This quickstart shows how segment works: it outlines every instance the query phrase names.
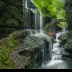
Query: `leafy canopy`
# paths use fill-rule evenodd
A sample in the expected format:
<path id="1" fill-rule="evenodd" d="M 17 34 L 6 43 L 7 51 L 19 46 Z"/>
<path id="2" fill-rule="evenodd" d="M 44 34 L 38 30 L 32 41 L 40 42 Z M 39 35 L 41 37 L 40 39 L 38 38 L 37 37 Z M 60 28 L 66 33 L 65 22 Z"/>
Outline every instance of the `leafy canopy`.
<path id="1" fill-rule="evenodd" d="M 60 24 L 57 24 L 58 26 L 64 29 L 68 28 L 68 24 L 65 22 L 60 22 Z"/>
<path id="2" fill-rule="evenodd" d="M 65 19 L 65 10 L 63 8 L 66 2 L 67 1 L 59 0 L 33 0 L 34 2 L 37 6 L 41 12 L 41 14 L 45 17 L 46 16 L 50 17 L 55 16 L 58 18 L 56 19 Z"/>

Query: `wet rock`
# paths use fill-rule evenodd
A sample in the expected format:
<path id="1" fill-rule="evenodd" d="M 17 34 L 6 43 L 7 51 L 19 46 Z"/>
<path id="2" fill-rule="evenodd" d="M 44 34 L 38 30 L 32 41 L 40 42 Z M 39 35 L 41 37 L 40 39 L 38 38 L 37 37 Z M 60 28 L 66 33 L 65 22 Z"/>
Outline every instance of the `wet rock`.
<path id="1" fill-rule="evenodd" d="M 68 30 L 72 30 L 72 13 L 71 15 L 72 11 L 72 0 L 70 0 L 67 2 L 66 3 L 64 8 L 66 12 L 66 19 L 68 26 Z"/>
<path id="2" fill-rule="evenodd" d="M 13 35 L 15 39 L 25 38 L 25 37 L 27 34 L 26 30 L 22 30 L 20 31 L 16 31 L 8 36 L 13 37 Z"/>
<path id="3" fill-rule="evenodd" d="M 66 43 L 68 36 L 68 32 L 63 34 L 58 38 L 62 41 L 60 43 L 60 47 L 64 46 L 65 42 Z"/>
<path id="4" fill-rule="evenodd" d="M 19 55 L 19 53 L 18 50 L 20 50 L 23 51 L 24 46 L 22 46 L 22 43 L 25 36 L 26 36 L 26 31 L 25 30 L 22 30 L 22 31 L 15 31 L 14 33 L 11 33 L 7 38 L 4 38 L 0 40 L 0 55 L 2 53 L 3 50 L 3 48 L 8 48 L 7 43 L 9 43 L 11 41 L 13 42 L 13 39 L 12 38 L 14 38 L 16 44 L 15 44 L 15 46 L 14 46 L 14 51 L 12 51 L 9 55 L 10 55 L 10 58 L 13 60 L 14 63 L 15 63 L 15 66 L 19 69 L 24 68 L 24 66 L 23 66 L 23 57 Z M 18 41 L 20 42 L 18 43 Z M 19 48 L 18 46 L 20 46 Z M 12 67 L 14 69 L 14 67 Z M 12 47 L 9 47 L 12 48 Z M 7 68 L 9 68 L 7 67 Z M 12 39 L 12 40 L 11 39 Z M 14 43 L 13 43 L 14 44 Z M 19 45 L 18 45 L 19 44 Z M 20 45 L 21 45 L 21 46 Z M 16 47 L 16 48 L 15 47 Z M 6 51 L 7 52 L 7 51 Z M 10 60 L 10 59 L 9 59 Z M 5 66 L 6 67 L 6 66 Z"/>
<path id="5" fill-rule="evenodd" d="M 45 38 L 43 37 L 29 36 L 29 35 L 26 37 L 27 34 L 25 30 L 21 30 L 23 31 L 15 31 L 15 32 L 10 34 L 8 38 L 3 38 L 5 39 L 0 40 L 0 49 L 2 49 L 2 46 L 3 42 L 9 42 L 9 41 L 13 36 L 15 40 L 18 41 L 19 41 L 19 47 L 17 42 L 16 44 L 18 46 L 15 46 L 14 50 L 10 55 L 11 58 L 14 62 L 18 70 L 19 69 L 31 69 L 35 68 L 37 63 L 36 64 L 36 60 L 39 55 L 39 49 L 41 49 L 44 43 Z"/>
<path id="6" fill-rule="evenodd" d="M 23 65 L 24 68 L 22 69 L 28 68 L 29 69 L 33 68 L 32 69 L 36 66 L 33 66 L 37 64 L 33 62 L 37 61 L 36 60 L 39 54 L 39 48 L 41 48 L 44 43 L 44 39 L 46 38 L 41 37 L 43 38 L 32 36 L 28 36 L 24 39 L 23 43 L 24 44 L 19 47 L 17 47 L 13 50 L 18 53 L 19 57 L 21 57 L 21 58 L 20 62 L 18 57 L 17 59 L 17 57 L 14 52 L 12 56 L 11 54 L 12 59 L 15 61 L 16 64 L 19 60 L 19 63 L 20 63 L 21 59 L 23 63 L 22 65 Z M 20 67 L 18 66 L 19 64 L 18 64 L 17 63 L 17 67 Z M 21 67 L 22 67 L 21 65 L 20 68 Z M 15 56 L 14 57 L 14 55 L 15 55 Z"/>
<path id="7" fill-rule="evenodd" d="M 44 43 L 44 39 L 42 38 L 37 37 L 33 37 L 29 36 L 30 37 L 26 37 L 24 42 L 25 50 L 31 50 L 37 48 L 41 48 L 42 44 Z"/>
<path id="8" fill-rule="evenodd" d="M 66 40 L 68 36 L 68 33 L 65 33 L 61 35 L 58 39 L 60 39 L 62 42 L 62 40 Z"/>
<path id="9" fill-rule="evenodd" d="M 39 67 L 38 69 L 45 69 L 43 67 Z"/>
<path id="10" fill-rule="evenodd" d="M 29 0 L 28 3 L 28 8 L 30 8 L 35 9 L 36 8 L 34 4 Z"/>
<path id="11" fill-rule="evenodd" d="M 64 44 L 65 51 L 70 52 L 68 53 L 72 53 L 72 38 L 68 38 L 70 39 L 67 39 L 67 41 L 65 45 Z"/>

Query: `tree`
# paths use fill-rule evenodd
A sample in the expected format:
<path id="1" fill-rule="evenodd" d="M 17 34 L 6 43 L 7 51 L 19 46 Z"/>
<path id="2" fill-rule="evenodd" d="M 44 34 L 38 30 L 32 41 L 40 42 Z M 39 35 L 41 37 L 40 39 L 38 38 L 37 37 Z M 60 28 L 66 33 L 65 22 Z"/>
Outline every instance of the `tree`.
<path id="1" fill-rule="evenodd" d="M 56 19 L 65 19 L 65 10 L 63 8 L 66 2 L 67 1 L 57 0 L 33 0 L 34 2 L 37 6 L 41 12 L 41 14 L 45 17 L 46 16 L 50 17 L 55 16 L 58 18 Z"/>

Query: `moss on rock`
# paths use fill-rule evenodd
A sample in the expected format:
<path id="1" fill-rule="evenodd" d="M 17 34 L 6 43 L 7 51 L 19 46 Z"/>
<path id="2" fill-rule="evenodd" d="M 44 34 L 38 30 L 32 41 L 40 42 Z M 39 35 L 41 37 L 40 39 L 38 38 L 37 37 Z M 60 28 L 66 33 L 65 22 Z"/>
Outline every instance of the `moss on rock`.
<path id="1" fill-rule="evenodd" d="M 3 38 L 5 39 L 0 40 L 1 45 L 0 46 L 1 46 L 0 51 L 1 49 L 0 56 L 0 69 L 4 68 L 8 69 L 12 69 L 16 68 L 16 63 L 15 63 L 13 59 L 12 61 L 11 53 L 13 53 L 15 48 L 15 47 L 19 47 L 20 45 L 21 43 L 22 45 L 22 38 L 23 40 L 26 35 L 26 31 L 22 30 L 23 31 L 17 31 L 11 34 L 11 36 L 10 34 L 8 38 Z M 18 54 L 16 55 L 17 57 L 18 59 Z"/>

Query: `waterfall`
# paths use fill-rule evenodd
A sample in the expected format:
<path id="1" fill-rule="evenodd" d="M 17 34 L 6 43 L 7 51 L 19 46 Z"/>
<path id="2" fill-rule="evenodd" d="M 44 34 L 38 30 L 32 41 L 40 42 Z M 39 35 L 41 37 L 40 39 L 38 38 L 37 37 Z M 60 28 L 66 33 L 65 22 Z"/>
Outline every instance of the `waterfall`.
<path id="1" fill-rule="evenodd" d="M 52 46 L 52 41 L 50 41 L 49 46 L 49 56 L 52 57 L 52 52 L 51 52 L 53 47 Z"/>
<path id="2" fill-rule="evenodd" d="M 61 60 L 62 58 L 60 46 L 60 42 L 61 42 L 59 39 L 59 38 L 62 34 L 66 33 L 65 30 L 64 32 L 60 32 L 56 33 L 56 36 L 55 43 L 53 43 L 53 47 L 52 54 L 52 60 Z"/>
<path id="3" fill-rule="evenodd" d="M 27 4 L 27 0 L 23 0 L 23 14 L 24 26 L 25 29 L 28 29 L 28 24 L 30 24 L 30 10 L 29 13 L 29 23 L 28 20 L 28 9 Z"/>
<path id="4" fill-rule="evenodd" d="M 52 42 L 49 36 L 45 34 L 44 35 L 43 28 L 43 21 L 42 16 L 40 11 L 39 15 L 40 14 L 38 17 L 37 13 L 38 13 L 37 9 L 29 8 L 28 10 L 27 3 L 28 0 L 23 0 L 23 12 L 24 26 L 26 26 L 27 29 L 30 33 L 30 35 L 34 35 L 38 37 L 43 37 L 47 39 L 49 42 L 50 40 L 49 46 L 50 47 L 46 47 L 45 43 L 43 44 L 42 49 L 42 55 L 39 55 L 43 57 L 42 58 L 42 65 L 43 63 L 42 67 L 46 69 L 47 67 L 47 69 L 58 68 L 58 69 L 61 68 L 62 69 L 63 68 L 67 68 L 66 65 L 66 63 L 61 59 L 62 57 L 60 47 L 60 42 L 61 42 L 58 38 L 63 34 L 66 32 L 60 32 L 56 33 L 56 36 L 55 43 L 52 43 Z M 48 53 L 47 49 L 49 48 L 49 52 L 51 59 L 51 61 L 47 61 L 49 62 L 45 64 L 45 61 L 49 59 L 45 59 L 48 58 Z M 37 28 L 38 22 L 40 26 L 39 33 L 37 29 L 39 28 Z M 35 29 L 34 30 L 30 28 L 32 28 L 31 26 L 34 25 Z M 39 54 L 40 54 L 40 48 L 39 50 Z M 39 58 L 39 63 L 40 61 L 40 57 Z M 40 24 L 38 21 L 40 20 Z M 32 13 L 32 18 L 31 16 Z M 30 27 L 29 26 L 30 24 Z"/>
<path id="5" fill-rule="evenodd" d="M 43 21 L 41 13 L 40 14 L 40 31 L 42 34 L 43 22 Z"/>
<path id="6" fill-rule="evenodd" d="M 44 63 L 50 59 L 49 54 L 49 48 L 48 50 L 49 43 L 45 40 L 43 45 L 41 49 L 42 53 L 41 58 L 42 56 L 42 61 L 41 59 L 42 63 L 42 65 L 41 63 L 42 67 L 43 69 L 45 64 Z M 48 46 L 47 47 L 47 45 L 48 45 Z"/>
<path id="7" fill-rule="evenodd" d="M 51 61 L 50 61 L 45 64 L 44 63 L 44 68 L 47 69 L 68 69 L 69 68 L 65 61 L 62 60 L 62 56 L 60 46 L 60 44 L 61 40 L 60 42 L 59 37 L 63 34 L 67 32 L 59 32 L 57 33 L 56 34 L 56 38 L 54 43 L 53 44 L 53 48 L 52 46 L 52 42 L 50 42 L 49 50 L 50 52 Z"/>
<path id="8" fill-rule="evenodd" d="M 57 34 L 56 32 L 56 37 L 55 41 L 57 42 L 53 43 L 52 56 L 52 60 L 61 60 L 62 57 L 60 49 L 60 42 L 61 42 L 58 38 L 63 34 L 65 33 L 63 32 L 58 32 Z"/>
<path id="9" fill-rule="evenodd" d="M 23 12 L 25 13 L 23 15 L 25 19 L 24 19 L 24 26 L 26 26 L 28 32 L 29 31 L 30 32 L 30 35 L 34 35 L 39 37 L 46 37 L 47 38 L 47 40 L 50 40 L 50 37 L 47 35 L 43 33 L 43 19 L 42 18 L 41 12 L 38 11 L 38 9 L 35 8 L 35 9 L 31 8 L 28 9 L 28 7 L 27 7 L 27 0 L 23 0 L 23 7 L 25 6 L 25 9 L 23 8 Z M 30 11 L 33 12 L 34 15 L 33 16 L 32 18 L 34 19 L 32 20 L 31 17 L 30 17 L 31 15 L 30 15 L 30 12 L 27 11 Z M 31 29 L 32 27 L 31 26 L 32 26 L 32 24 L 35 26 L 35 29 L 33 30 Z M 38 25 L 40 25 L 40 31 L 38 31 Z M 38 22 L 39 21 L 38 19 L 40 19 L 40 23 Z M 38 13 L 40 14 L 40 16 L 38 16 Z M 28 18 L 30 18 L 29 20 Z M 30 21 L 31 20 L 31 22 Z M 30 10 L 29 9 L 30 9 Z M 33 21 L 33 22 L 32 21 Z M 32 23 L 31 23 L 32 22 Z M 28 25 L 29 24 L 29 25 Z M 30 24 L 31 24 L 31 25 Z M 30 26 L 30 27 L 29 27 Z M 30 29 L 29 29 L 30 28 Z"/>
<path id="10" fill-rule="evenodd" d="M 44 44 L 42 49 L 43 55 L 43 66 L 41 67 L 44 67 L 44 49 L 45 45 Z"/>
<path id="11" fill-rule="evenodd" d="M 30 10 L 29 13 L 29 24 L 31 30 L 31 26 L 30 15 Z"/>
<path id="12" fill-rule="evenodd" d="M 26 1 L 25 5 L 26 9 L 28 9 L 27 4 L 27 0 Z"/>
<path id="13" fill-rule="evenodd" d="M 25 24 L 25 9 L 24 4 L 25 6 L 25 0 L 23 0 L 23 16 L 24 26 Z"/>
<path id="14" fill-rule="evenodd" d="M 23 0 L 23 16 L 24 22 L 24 26 L 27 26 L 24 28 L 28 28 L 28 26 L 26 24 L 28 15 L 27 17 L 27 8 L 26 10 L 27 6 L 27 0 Z"/>
<path id="15" fill-rule="evenodd" d="M 35 16 L 35 30 L 37 30 L 36 27 L 36 13 Z"/>

